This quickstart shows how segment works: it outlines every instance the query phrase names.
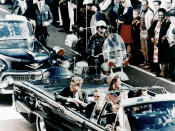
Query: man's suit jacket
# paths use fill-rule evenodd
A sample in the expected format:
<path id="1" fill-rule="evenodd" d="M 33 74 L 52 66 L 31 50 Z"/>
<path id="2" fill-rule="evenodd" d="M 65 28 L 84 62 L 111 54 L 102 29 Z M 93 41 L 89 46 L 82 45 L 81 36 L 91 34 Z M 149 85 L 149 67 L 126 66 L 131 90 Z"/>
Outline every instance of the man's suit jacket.
<path id="1" fill-rule="evenodd" d="M 88 96 L 86 92 L 80 89 L 79 88 L 78 95 L 79 100 L 80 100 L 85 103 L 88 103 Z M 72 91 L 71 93 L 70 87 L 66 88 L 65 88 L 58 94 L 64 97 L 69 97 L 74 98 L 74 95 Z"/>
<path id="2" fill-rule="evenodd" d="M 48 22 L 48 24 L 51 24 L 53 20 L 53 16 L 48 5 L 44 4 L 41 10 L 41 12 L 39 9 L 36 3 L 30 8 L 28 8 L 24 14 L 24 16 L 25 16 L 29 19 L 35 20 L 36 24 L 36 26 L 42 26 L 43 21 L 44 22 Z"/>

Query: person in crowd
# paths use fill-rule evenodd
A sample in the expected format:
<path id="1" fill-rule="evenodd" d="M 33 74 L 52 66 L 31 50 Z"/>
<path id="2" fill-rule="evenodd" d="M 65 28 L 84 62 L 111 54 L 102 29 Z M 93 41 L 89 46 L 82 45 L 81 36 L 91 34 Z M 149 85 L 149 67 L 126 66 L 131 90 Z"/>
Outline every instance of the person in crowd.
<path id="1" fill-rule="evenodd" d="M 83 8 L 81 8 L 80 13 L 78 14 L 80 14 L 78 19 L 77 24 L 79 28 L 79 32 L 81 33 L 85 31 L 84 27 L 85 28 L 86 28 L 90 27 L 90 23 L 92 16 L 92 14 L 93 16 L 95 12 L 91 10 L 91 9 L 93 2 L 92 0 L 84 0 L 83 4 Z"/>
<path id="2" fill-rule="evenodd" d="M 121 3 L 120 4 L 120 0 L 114 0 L 113 12 L 117 15 L 118 15 L 118 13 L 119 7 Z"/>
<path id="3" fill-rule="evenodd" d="M 121 0 L 122 5 L 123 7 L 123 11 L 122 9 L 120 16 L 119 14 L 119 19 L 116 19 L 116 23 L 118 24 L 120 29 L 119 28 L 119 33 L 121 36 L 125 44 L 127 51 L 128 56 L 127 60 L 128 58 L 128 62 L 131 57 L 131 44 L 133 43 L 132 39 L 131 28 L 133 27 L 131 27 L 133 16 L 133 10 L 130 0 Z"/>
<path id="4" fill-rule="evenodd" d="M 169 70 L 171 77 L 171 81 L 175 81 L 175 14 L 172 12 L 171 11 L 170 18 L 171 23 L 169 28 L 167 32 L 167 36 L 166 34 L 169 43 L 170 45 L 170 72 Z"/>
<path id="5" fill-rule="evenodd" d="M 27 8 L 27 5 L 26 0 L 15 0 L 13 4 L 13 6 L 11 14 L 19 15 L 23 15 Z"/>
<path id="6" fill-rule="evenodd" d="M 92 16 L 95 12 L 91 10 L 91 9 L 93 2 L 92 0 L 84 0 L 83 5 L 84 5 L 82 9 L 80 10 L 79 17 L 77 21 L 78 30 L 78 34 L 81 39 L 78 42 L 78 47 L 79 53 L 80 51 L 84 59 L 88 58 L 87 57 L 87 53 L 88 41 L 91 36 L 92 36 L 90 26 L 90 24 Z"/>
<path id="7" fill-rule="evenodd" d="M 47 27 L 48 26 L 52 23 L 53 19 L 52 13 L 51 12 L 49 6 L 44 3 L 44 0 L 37 0 L 37 2 L 30 8 L 28 8 L 24 14 L 24 16 L 25 16 L 30 20 L 32 24 L 35 29 L 35 36 L 45 47 L 47 44 L 47 36 L 49 35 Z"/>
<path id="8" fill-rule="evenodd" d="M 68 1 L 68 10 L 70 22 L 69 33 L 72 33 L 73 29 L 72 31 L 72 27 L 75 23 L 75 15 L 76 11 L 75 13 L 77 6 L 73 1 L 73 0 L 72 1 Z"/>
<path id="9" fill-rule="evenodd" d="M 166 23 L 168 22 L 165 21 L 166 11 L 164 8 L 160 8 L 158 12 L 158 20 L 155 20 L 152 24 L 149 30 L 148 30 L 150 38 L 151 38 L 152 45 L 154 45 L 153 61 L 156 73 L 156 76 L 165 76 L 165 66 L 169 61 L 169 46 L 168 42 L 166 38 L 166 34 L 170 24 L 170 22 Z M 158 52 L 155 51 L 158 50 Z M 157 57 L 158 55 L 158 59 Z"/>
<path id="10" fill-rule="evenodd" d="M 141 51 L 139 50 L 141 50 L 140 35 L 140 20 L 139 11 L 138 9 L 134 9 L 133 12 L 132 28 L 132 37 L 133 41 L 132 46 L 133 44 L 132 48 L 132 52 L 131 53 L 133 57 L 132 58 L 130 61 L 131 64 L 137 65 L 143 63 L 143 56 Z"/>
<path id="11" fill-rule="evenodd" d="M 165 0 L 165 8 L 167 13 L 166 18 L 167 21 L 170 21 L 170 16 L 172 8 L 172 0 Z"/>
<path id="12" fill-rule="evenodd" d="M 150 27 L 152 23 L 154 14 L 152 10 L 151 9 L 150 7 L 149 9 L 149 4 L 147 0 L 142 0 L 141 7 L 141 14 L 140 12 L 141 17 L 140 28 L 140 35 L 141 47 L 144 58 L 144 63 L 139 65 L 144 68 L 150 68 L 149 61 L 152 61 L 148 59 L 150 57 L 148 56 L 150 52 L 148 40 L 148 32 L 147 32 Z"/>
<path id="13" fill-rule="evenodd" d="M 118 33 L 118 26 L 116 22 L 116 19 L 118 19 L 120 14 L 122 13 L 124 7 L 122 5 L 121 0 L 114 0 L 114 5 L 112 10 L 113 10 L 111 14 L 110 22 L 113 30 L 111 31 L 117 33 Z"/>
<path id="14" fill-rule="evenodd" d="M 89 41 L 88 44 L 88 63 L 91 67 L 89 73 L 89 75 L 92 75 L 96 77 L 100 77 L 101 73 L 101 65 L 104 61 L 104 59 L 102 55 L 100 55 L 102 52 L 103 45 L 106 37 L 105 34 L 106 28 L 106 24 L 103 20 L 99 20 L 101 21 L 98 21 L 96 25 L 97 33 L 95 35 L 91 36 Z"/>
<path id="15" fill-rule="evenodd" d="M 140 10 L 141 6 L 141 1 L 143 0 L 131 0 L 131 2 L 133 9 L 137 9 Z"/>
<path id="16" fill-rule="evenodd" d="M 93 2 L 95 3 L 94 4 L 97 9 L 96 17 L 96 21 L 102 20 L 106 22 L 108 26 L 109 24 L 110 26 L 110 18 L 113 6 L 113 1 L 111 0 L 97 0 Z"/>
<path id="17" fill-rule="evenodd" d="M 158 11 L 161 5 L 161 1 L 159 0 L 155 0 L 153 1 L 154 11 L 154 16 L 153 20 L 158 20 Z"/>
<path id="18" fill-rule="evenodd" d="M 63 89 L 59 94 L 59 95 L 67 98 L 66 101 L 72 104 L 72 106 L 76 108 L 81 110 L 82 109 L 86 107 L 88 103 L 88 96 L 86 92 L 82 90 L 81 89 L 83 83 L 83 79 L 82 78 L 78 76 L 73 76 L 75 77 L 72 77 L 70 84 L 70 86 Z"/>
<path id="19" fill-rule="evenodd" d="M 45 0 L 45 2 L 49 7 L 51 11 L 51 12 L 53 15 L 53 20 L 52 24 L 55 26 L 59 25 L 58 24 L 57 22 L 58 20 L 58 7 L 59 1 L 57 0 Z"/>
<path id="20" fill-rule="evenodd" d="M 68 7 L 68 0 L 60 0 L 59 3 L 60 12 L 62 21 L 63 23 L 62 22 L 63 26 L 63 29 L 57 31 L 61 32 L 65 32 L 69 33 L 70 25 L 70 21 Z"/>
<path id="21" fill-rule="evenodd" d="M 100 97 L 100 92 L 98 90 L 94 90 L 94 101 L 87 105 L 85 109 L 85 113 L 88 118 L 90 118 L 91 115 L 94 108 Z"/>
<path id="22" fill-rule="evenodd" d="M 112 73 L 108 76 L 107 81 L 107 82 L 109 86 L 108 91 L 117 90 L 121 88 L 121 79 L 117 73 Z"/>
<path id="23" fill-rule="evenodd" d="M 170 11 L 172 8 L 171 9 L 172 1 L 173 0 L 165 0 L 165 6 L 166 12 Z"/>
<path id="24" fill-rule="evenodd" d="M 31 7 L 33 4 L 33 0 L 26 0 L 27 8 L 31 8 Z"/>

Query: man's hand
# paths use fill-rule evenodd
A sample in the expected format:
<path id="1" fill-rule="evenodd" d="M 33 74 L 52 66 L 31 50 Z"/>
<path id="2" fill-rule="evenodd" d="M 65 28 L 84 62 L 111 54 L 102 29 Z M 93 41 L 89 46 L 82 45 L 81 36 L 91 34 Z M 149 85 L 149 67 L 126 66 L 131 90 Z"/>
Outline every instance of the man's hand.
<path id="1" fill-rule="evenodd" d="M 84 30 L 83 27 L 80 27 L 79 30 L 81 32 L 85 31 Z"/>
<path id="2" fill-rule="evenodd" d="M 43 22 L 42 25 L 46 27 L 47 26 L 49 25 L 49 22 Z"/>
<path id="3" fill-rule="evenodd" d="M 120 20 L 117 20 L 117 24 L 123 24 L 124 22 Z"/>

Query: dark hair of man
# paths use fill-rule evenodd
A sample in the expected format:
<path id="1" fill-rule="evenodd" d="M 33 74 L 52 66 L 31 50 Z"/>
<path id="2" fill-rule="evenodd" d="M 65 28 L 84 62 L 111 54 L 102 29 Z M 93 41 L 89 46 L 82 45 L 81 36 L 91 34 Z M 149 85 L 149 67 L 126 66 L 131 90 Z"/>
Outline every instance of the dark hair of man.
<path id="1" fill-rule="evenodd" d="M 163 12 L 164 16 L 166 15 L 166 10 L 163 8 L 161 8 L 157 11 L 159 12 Z"/>
<path id="2" fill-rule="evenodd" d="M 148 0 L 142 0 L 143 3 L 144 1 L 148 4 L 147 5 L 149 4 Z"/>
<path id="3" fill-rule="evenodd" d="M 161 5 L 161 1 L 159 0 L 155 0 L 152 2 L 158 2 L 159 5 Z"/>

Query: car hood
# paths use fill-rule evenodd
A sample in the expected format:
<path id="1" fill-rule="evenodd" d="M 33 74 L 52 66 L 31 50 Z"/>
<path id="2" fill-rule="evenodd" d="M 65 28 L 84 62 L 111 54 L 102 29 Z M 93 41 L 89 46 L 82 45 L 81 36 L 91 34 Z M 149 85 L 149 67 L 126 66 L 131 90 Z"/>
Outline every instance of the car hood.
<path id="1" fill-rule="evenodd" d="M 18 48 L 13 49 L 15 48 L 11 49 L 0 49 L 0 56 L 5 58 L 6 59 L 10 60 L 8 61 L 20 62 L 18 61 L 24 62 L 35 63 L 35 62 L 39 63 L 45 61 L 49 59 L 49 55 L 45 53 L 29 53 L 32 52 L 28 49 L 24 48 L 16 49 Z"/>
<path id="2" fill-rule="evenodd" d="M 18 59 L 34 59 L 26 52 L 28 51 L 24 48 L 19 48 L 21 49 L 17 48 L 12 48 L 14 49 L 0 49 L 0 54 L 4 56 L 13 58 Z"/>

